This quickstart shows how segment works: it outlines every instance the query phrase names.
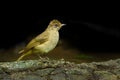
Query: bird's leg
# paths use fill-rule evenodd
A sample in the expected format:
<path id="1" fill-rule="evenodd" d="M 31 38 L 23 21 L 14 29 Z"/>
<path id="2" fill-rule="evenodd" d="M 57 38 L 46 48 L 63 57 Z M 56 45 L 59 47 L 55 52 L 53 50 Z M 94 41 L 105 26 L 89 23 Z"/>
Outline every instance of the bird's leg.
<path id="1" fill-rule="evenodd" d="M 46 55 L 47 54 L 43 54 L 43 56 L 46 60 L 50 60 L 49 59 Z"/>
<path id="2" fill-rule="evenodd" d="M 24 54 L 20 56 L 17 60 L 18 61 L 22 60 L 24 57 L 29 55 L 33 53 L 30 51 L 26 52 L 28 53 L 22 53 Z"/>
<path id="3" fill-rule="evenodd" d="M 37 53 L 37 57 L 38 55 L 39 59 L 43 59 L 42 58 L 40 55 L 40 54 Z"/>
<path id="4" fill-rule="evenodd" d="M 38 52 L 37 55 L 39 58 L 40 59 L 44 59 L 49 60 L 49 58 L 45 56 L 47 55 L 45 54 L 40 55 Z M 41 58 L 41 56 L 42 56 L 42 57 Z"/>

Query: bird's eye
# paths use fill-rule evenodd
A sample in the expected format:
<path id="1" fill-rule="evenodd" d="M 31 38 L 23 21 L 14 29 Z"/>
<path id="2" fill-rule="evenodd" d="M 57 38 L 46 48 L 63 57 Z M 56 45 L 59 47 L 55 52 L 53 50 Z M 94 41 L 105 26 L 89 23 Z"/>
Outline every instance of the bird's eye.
<path id="1" fill-rule="evenodd" d="M 55 27 L 58 27 L 60 25 L 56 24 L 55 23 Z"/>

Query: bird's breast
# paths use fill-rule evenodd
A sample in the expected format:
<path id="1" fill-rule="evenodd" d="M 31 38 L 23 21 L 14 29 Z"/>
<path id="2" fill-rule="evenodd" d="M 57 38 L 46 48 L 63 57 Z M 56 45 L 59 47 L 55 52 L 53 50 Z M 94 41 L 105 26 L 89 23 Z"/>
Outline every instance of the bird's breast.
<path id="1" fill-rule="evenodd" d="M 47 41 L 43 44 L 37 46 L 36 48 L 40 50 L 40 52 L 45 53 L 47 53 L 55 48 L 57 44 L 59 39 L 59 35 L 58 31 L 51 31 L 50 33 L 49 31 L 49 36 L 48 41 Z"/>

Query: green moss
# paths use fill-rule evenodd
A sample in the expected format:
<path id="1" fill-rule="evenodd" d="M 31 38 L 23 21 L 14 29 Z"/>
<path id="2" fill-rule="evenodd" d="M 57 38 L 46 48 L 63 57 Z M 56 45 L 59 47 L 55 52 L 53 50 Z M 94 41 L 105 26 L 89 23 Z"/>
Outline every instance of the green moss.
<path id="1" fill-rule="evenodd" d="M 81 54 L 76 57 L 78 59 L 94 59 L 94 56 L 92 56 L 85 54 Z"/>

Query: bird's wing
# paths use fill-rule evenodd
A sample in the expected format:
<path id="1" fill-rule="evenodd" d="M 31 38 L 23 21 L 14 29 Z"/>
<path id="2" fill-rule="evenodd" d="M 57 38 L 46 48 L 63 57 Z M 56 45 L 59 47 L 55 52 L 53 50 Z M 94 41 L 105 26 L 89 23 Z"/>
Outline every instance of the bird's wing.
<path id="1" fill-rule="evenodd" d="M 35 38 L 31 40 L 25 48 L 18 53 L 21 53 L 19 54 L 24 53 L 28 51 L 38 45 L 45 43 L 47 41 L 48 41 L 49 36 L 46 32 L 44 33 L 43 31 L 43 33 L 39 35 Z"/>

